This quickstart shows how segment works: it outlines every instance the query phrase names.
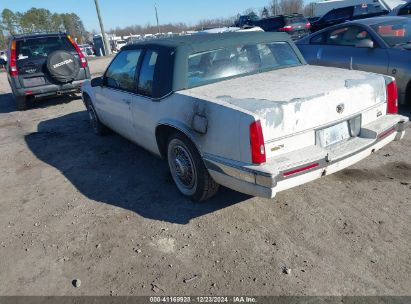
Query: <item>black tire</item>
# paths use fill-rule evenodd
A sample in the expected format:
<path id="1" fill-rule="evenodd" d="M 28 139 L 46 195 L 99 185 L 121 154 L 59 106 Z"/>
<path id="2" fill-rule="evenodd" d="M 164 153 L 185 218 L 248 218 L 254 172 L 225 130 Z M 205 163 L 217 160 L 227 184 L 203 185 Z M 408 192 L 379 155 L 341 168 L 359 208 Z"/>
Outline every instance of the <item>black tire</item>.
<path id="1" fill-rule="evenodd" d="M 88 112 L 91 126 L 92 126 L 93 132 L 97 135 L 102 136 L 108 133 L 108 129 L 105 125 L 101 123 L 100 119 L 99 119 L 92 103 L 90 99 L 86 94 L 84 97 L 84 102 Z"/>
<path id="2" fill-rule="evenodd" d="M 17 110 L 22 111 L 28 110 L 27 109 L 27 100 L 26 96 L 14 96 L 16 106 Z"/>
<path id="3" fill-rule="evenodd" d="M 46 66 L 49 73 L 52 78 L 59 82 L 63 83 L 67 83 L 73 81 L 77 76 L 79 72 L 80 68 L 80 64 L 78 59 L 70 52 L 63 50 L 57 50 L 48 55 L 47 60 Z"/>
<path id="4" fill-rule="evenodd" d="M 169 138 L 167 146 L 167 158 L 171 174 L 178 189 L 183 195 L 187 196 L 196 201 L 203 201 L 208 199 L 217 193 L 219 186 L 212 178 L 209 174 L 198 151 L 193 143 L 186 136 L 179 132 L 174 132 Z"/>

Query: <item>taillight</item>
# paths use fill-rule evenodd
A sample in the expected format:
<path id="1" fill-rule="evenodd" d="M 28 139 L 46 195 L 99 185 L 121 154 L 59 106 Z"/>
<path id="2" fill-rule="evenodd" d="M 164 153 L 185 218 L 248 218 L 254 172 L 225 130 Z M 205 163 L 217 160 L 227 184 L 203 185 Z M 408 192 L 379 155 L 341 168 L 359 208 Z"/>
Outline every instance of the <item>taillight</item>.
<path id="1" fill-rule="evenodd" d="M 16 55 L 16 42 L 14 39 L 11 43 L 10 58 L 9 69 L 10 67 L 10 75 L 12 76 L 16 76 L 18 75 L 18 71 L 16 61 L 17 60 Z"/>
<path id="2" fill-rule="evenodd" d="M 387 114 L 394 114 L 398 113 L 398 92 L 396 82 L 395 80 L 393 81 L 387 85 L 386 89 L 387 95 Z"/>
<path id="3" fill-rule="evenodd" d="M 309 29 L 310 29 L 311 25 L 310 21 L 309 23 L 308 21 L 305 25 L 306 28 Z"/>
<path id="4" fill-rule="evenodd" d="M 75 49 L 78 54 L 81 61 L 82 68 L 84 68 L 88 66 L 87 61 L 84 55 L 79 48 L 77 44 L 70 35 L 67 35 L 67 37 Z"/>
<path id="5" fill-rule="evenodd" d="M 281 31 L 290 31 L 294 29 L 294 26 L 290 25 L 286 25 L 288 26 L 283 26 L 285 27 L 278 29 Z"/>
<path id="6" fill-rule="evenodd" d="M 250 141 L 252 158 L 252 162 L 255 164 L 260 164 L 266 162 L 266 157 L 265 150 L 264 139 L 262 131 L 261 122 L 259 121 L 254 121 L 250 126 Z"/>

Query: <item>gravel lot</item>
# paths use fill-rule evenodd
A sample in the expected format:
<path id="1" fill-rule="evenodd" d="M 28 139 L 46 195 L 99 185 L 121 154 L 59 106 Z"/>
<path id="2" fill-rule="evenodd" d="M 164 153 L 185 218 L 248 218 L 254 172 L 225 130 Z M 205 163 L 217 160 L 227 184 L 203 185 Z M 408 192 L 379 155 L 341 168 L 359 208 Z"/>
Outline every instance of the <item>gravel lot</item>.
<path id="1" fill-rule="evenodd" d="M 216 197 L 206 203 L 193 203 L 182 197 L 174 187 L 165 162 L 115 134 L 104 137 L 93 136 L 82 101 L 74 98 L 55 98 L 40 102 L 26 112 L 16 112 L 6 76 L 2 71 L 0 82 L 0 295 L 279 295 L 411 295 L 411 262 L 410 255 L 411 233 L 411 128 L 402 142 L 393 143 L 356 165 L 339 173 L 281 193 L 272 200 L 251 197 L 222 188 Z M 91 72 L 96 75 L 103 71 L 109 59 L 90 60 Z M 72 286 L 75 279 L 81 280 L 81 287 Z M 284 266 L 291 270 L 287 274 L 283 272 Z"/>

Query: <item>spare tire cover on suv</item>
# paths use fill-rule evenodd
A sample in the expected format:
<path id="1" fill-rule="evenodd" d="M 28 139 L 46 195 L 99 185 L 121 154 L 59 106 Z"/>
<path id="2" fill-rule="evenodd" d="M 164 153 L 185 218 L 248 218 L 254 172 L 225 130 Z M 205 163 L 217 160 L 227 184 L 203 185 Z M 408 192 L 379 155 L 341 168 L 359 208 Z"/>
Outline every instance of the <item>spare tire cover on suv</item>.
<path id="1" fill-rule="evenodd" d="M 74 80 L 78 74 L 80 68 L 78 59 L 74 55 L 69 52 L 62 50 L 58 50 L 53 52 L 48 56 L 47 61 L 47 68 L 52 78 L 60 82 L 66 83 Z"/>

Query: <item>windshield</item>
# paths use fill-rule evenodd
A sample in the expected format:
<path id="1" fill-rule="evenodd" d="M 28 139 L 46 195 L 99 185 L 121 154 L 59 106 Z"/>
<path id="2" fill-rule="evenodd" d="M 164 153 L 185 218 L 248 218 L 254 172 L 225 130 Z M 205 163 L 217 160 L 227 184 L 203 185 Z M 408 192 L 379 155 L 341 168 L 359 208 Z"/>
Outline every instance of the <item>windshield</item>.
<path id="1" fill-rule="evenodd" d="M 397 20 L 389 21 L 377 24 L 371 26 L 378 35 L 390 46 L 398 46 L 407 44 L 411 42 L 411 19 L 407 19 L 405 20 Z"/>
<path id="2" fill-rule="evenodd" d="M 253 73 L 264 72 L 270 70 L 299 64 L 301 63 L 295 52 L 287 42 L 274 42 L 265 44 L 262 43 L 241 45 L 194 54 L 189 56 L 188 65 L 188 83 L 190 87 L 202 85 L 227 78 Z"/>

